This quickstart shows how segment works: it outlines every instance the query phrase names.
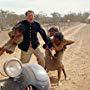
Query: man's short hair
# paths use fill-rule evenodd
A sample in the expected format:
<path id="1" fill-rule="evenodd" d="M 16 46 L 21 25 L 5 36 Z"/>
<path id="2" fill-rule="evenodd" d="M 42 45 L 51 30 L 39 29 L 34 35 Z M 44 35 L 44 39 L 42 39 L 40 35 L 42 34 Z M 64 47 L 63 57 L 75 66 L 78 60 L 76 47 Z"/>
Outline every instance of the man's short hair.
<path id="1" fill-rule="evenodd" d="M 29 10 L 25 13 L 26 17 L 29 12 L 34 13 L 34 11 L 30 10 Z"/>

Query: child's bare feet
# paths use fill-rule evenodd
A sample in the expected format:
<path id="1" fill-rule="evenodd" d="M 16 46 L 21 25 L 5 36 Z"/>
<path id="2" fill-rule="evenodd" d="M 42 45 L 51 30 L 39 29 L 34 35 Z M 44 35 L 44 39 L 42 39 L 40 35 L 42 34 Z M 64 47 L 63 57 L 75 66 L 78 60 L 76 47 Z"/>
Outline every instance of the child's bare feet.
<path id="1" fill-rule="evenodd" d="M 65 79 L 66 81 L 71 79 L 69 78 L 71 77 L 66 77 Z"/>
<path id="2" fill-rule="evenodd" d="M 62 85 L 61 81 L 59 81 L 57 85 L 60 86 Z"/>

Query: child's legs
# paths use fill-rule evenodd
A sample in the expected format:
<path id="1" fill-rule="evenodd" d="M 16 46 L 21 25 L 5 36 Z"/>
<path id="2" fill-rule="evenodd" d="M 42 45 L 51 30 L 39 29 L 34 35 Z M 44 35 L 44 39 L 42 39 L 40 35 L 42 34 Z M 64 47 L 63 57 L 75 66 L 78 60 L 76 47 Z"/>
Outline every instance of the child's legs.
<path id="1" fill-rule="evenodd" d="M 61 75 L 61 70 L 63 69 L 59 68 L 58 71 L 58 81 L 60 81 Z"/>
<path id="2" fill-rule="evenodd" d="M 63 52 L 61 51 L 57 53 L 56 52 L 57 62 L 58 67 L 62 68 L 63 67 L 62 60 L 63 56 Z"/>
<path id="3" fill-rule="evenodd" d="M 59 64 L 59 66 L 62 70 L 65 78 L 65 80 L 67 76 L 66 75 L 66 74 L 63 63 L 62 64 L 63 53 L 65 52 L 62 51 L 58 53 L 57 56 L 57 60 Z"/>
<path id="4" fill-rule="evenodd" d="M 61 68 L 63 72 L 65 78 L 66 80 L 67 76 L 63 63 Z"/>

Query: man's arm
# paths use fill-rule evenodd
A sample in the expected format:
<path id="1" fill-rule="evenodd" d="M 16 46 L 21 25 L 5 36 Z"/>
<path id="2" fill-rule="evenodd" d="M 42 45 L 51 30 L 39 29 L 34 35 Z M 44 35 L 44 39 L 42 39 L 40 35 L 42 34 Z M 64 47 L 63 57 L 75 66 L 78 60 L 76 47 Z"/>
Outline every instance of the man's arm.
<path id="1" fill-rule="evenodd" d="M 46 34 L 43 28 L 39 25 L 39 26 L 38 30 L 40 34 L 44 41 L 48 46 L 50 49 L 52 46 L 52 44 L 50 39 Z"/>

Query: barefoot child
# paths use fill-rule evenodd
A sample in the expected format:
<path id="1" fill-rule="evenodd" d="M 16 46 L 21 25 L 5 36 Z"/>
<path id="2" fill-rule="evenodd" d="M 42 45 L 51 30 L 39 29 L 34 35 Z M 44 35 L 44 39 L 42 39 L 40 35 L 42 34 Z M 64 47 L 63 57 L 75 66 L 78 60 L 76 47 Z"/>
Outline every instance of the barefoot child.
<path id="1" fill-rule="evenodd" d="M 66 80 L 67 78 L 66 74 L 63 63 L 62 64 L 62 60 L 63 54 L 68 44 L 69 45 L 73 43 L 75 42 L 73 41 L 64 39 L 64 37 L 62 33 L 57 30 L 59 29 L 52 27 L 54 28 L 50 28 L 49 31 L 49 36 L 54 38 L 51 38 L 52 45 L 52 49 L 49 49 L 48 46 L 44 45 L 43 46 L 44 50 L 45 48 L 45 56 L 46 60 L 48 63 L 47 59 L 48 61 L 49 59 L 53 61 L 49 64 L 54 63 L 52 65 L 54 69 L 54 65 L 56 69 L 57 66 L 59 72 L 58 73 L 58 80 L 60 80 L 61 73 L 61 69 L 63 72 Z M 52 51 L 53 49 L 55 52 L 55 53 L 53 56 Z M 45 67 L 49 69 L 50 64 L 49 66 L 45 65 L 47 66 Z"/>
<path id="2" fill-rule="evenodd" d="M 53 46 L 53 51 L 54 49 L 56 53 L 54 55 L 53 59 L 58 61 L 56 62 L 58 66 L 59 67 L 60 67 L 64 74 L 66 80 L 67 78 L 66 74 L 63 63 L 62 62 L 63 55 L 65 50 L 68 44 L 69 45 L 73 43 L 75 42 L 70 40 L 64 39 L 64 37 L 61 32 L 56 32 L 54 35 L 54 37 L 51 42 L 52 42 Z M 59 79 L 60 79 L 61 74 L 61 70 L 60 72 Z"/>

